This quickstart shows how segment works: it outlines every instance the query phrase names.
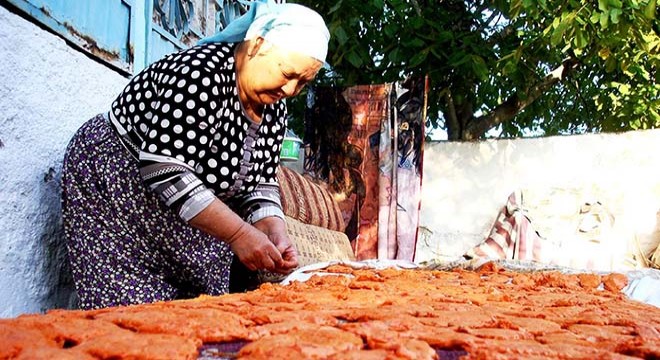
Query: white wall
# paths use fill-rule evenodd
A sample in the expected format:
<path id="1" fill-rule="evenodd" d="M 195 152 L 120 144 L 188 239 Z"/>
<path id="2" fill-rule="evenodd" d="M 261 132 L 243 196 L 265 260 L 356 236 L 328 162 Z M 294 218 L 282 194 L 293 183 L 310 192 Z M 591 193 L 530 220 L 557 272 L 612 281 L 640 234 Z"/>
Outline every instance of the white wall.
<path id="1" fill-rule="evenodd" d="M 532 139 L 496 140 L 481 142 L 435 142 L 426 144 L 424 157 L 423 190 L 420 224 L 421 232 L 416 261 L 423 261 L 435 258 L 455 258 L 485 239 L 500 209 L 514 190 L 523 188 L 552 189 L 565 190 L 563 194 L 570 194 L 571 189 L 588 189 L 610 209 L 623 232 L 641 239 L 660 236 L 656 218 L 660 205 L 660 129 L 619 134 L 567 136 Z M 556 205 L 562 205 L 559 198 Z M 588 197 L 583 191 L 581 196 Z"/>
<path id="2" fill-rule="evenodd" d="M 71 136 L 85 120 L 100 112 L 108 109 L 111 102 L 127 82 L 126 78 L 69 46 L 63 40 L 0 6 L 0 317 L 12 317 L 22 313 L 40 312 L 46 309 L 68 307 L 72 298 L 72 286 L 66 265 L 66 252 L 63 246 L 60 211 L 60 191 L 59 184 L 63 152 Z"/>

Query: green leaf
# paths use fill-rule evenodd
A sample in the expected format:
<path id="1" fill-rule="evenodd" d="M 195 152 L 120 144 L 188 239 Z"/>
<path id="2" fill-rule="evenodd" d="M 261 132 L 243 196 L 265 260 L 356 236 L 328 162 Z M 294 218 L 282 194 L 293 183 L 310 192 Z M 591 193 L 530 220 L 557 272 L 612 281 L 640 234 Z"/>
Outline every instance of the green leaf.
<path id="1" fill-rule="evenodd" d="M 618 24 L 620 19 L 621 13 L 622 15 L 622 10 L 620 9 L 612 9 L 610 12 L 610 17 L 613 24 Z"/>
<path id="2" fill-rule="evenodd" d="M 396 48 L 395 48 L 390 52 L 388 56 L 388 60 L 392 63 L 397 64 L 401 63 L 403 59 L 401 59 L 400 55 L 400 51 L 398 47 Z"/>
<path id="3" fill-rule="evenodd" d="M 641 129 L 641 122 L 639 118 L 635 119 L 634 119 L 631 124 L 632 129 L 637 130 Z"/>
<path id="4" fill-rule="evenodd" d="M 509 7 L 509 12 L 511 17 L 514 18 L 518 17 L 522 10 L 523 5 L 522 4 L 522 0 L 512 0 Z"/>
<path id="5" fill-rule="evenodd" d="M 447 42 L 453 39 L 454 37 L 454 33 L 451 31 L 440 31 L 435 38 L 435 41 L 440 43 Z"/>
<path id="6" fill-rule="evenodd" d="M 606 0 L 598 0 L 598 4 L 599 10 L 604 11 L 608 11 L 609 7 L 608 5 L 608 1 Z"/>
<path id="7" fill-rule="evenodd" d="M 504 75 L 508 75 L 507 76 L 516 72 L 518 67 L 517 68 L 517 63 L 513 61 L 510 61 L 506 63 L 502 71 L 503 71 Z"/>
<path id="8" fill-rule="evenodd" d="M 602 29 L 606 29 L 608 27 L 609 19 L 609 12 L 604 12 L 600 14 L 600 24 Z"/>
<path id="9" fill-rule="evenodd" d="M 524 50 L 522 46 L 520 47 L 519 47 L 515 50 L 514 55 L 515 60 L 518 61 L 522 58 L 523 52 Z"/>
<path id="10" fill-rule="evenodd" d="M 559 17 L 555 17 L 553 20 L 552 26 L 555 28 L 559 27 L 561 23 L 561 19 Z"/>
<path id="11" fill-rule="evenodd" d="M 608 0 L 608 4 L 613 7 L 617 9 L 621 9 L 623 5 L 621 0 Z"/>
<path id="12" fill-rule="evenodd" d="M 656 15 L 656 0 L 649 0 L 649 1 L 645 8 L 644 9 L 644 16 L 648 19 L 655 19 Z"/>
<path id="13" fill-rule="evenodd" d="M 346 58 L 350 64 L 354 66 L 356 68 L 360 68 L 363 64 L 363 62 L 359 55 L 356 51 L 352 50 L 346 54 Z"/>
<path id="14" fill-rule="evenodd" d="M 408 21 L 408 23 L 415 31 L 424 27 L 425 23 L 424 19 L 420 17 L 414 17 Z"/>
<path id="15" fill-rule="evenodd" d="M 450 66 L 457 67 L 465 63 L 470 60 L 470 56 L 466 54 L 463 52 L 453 52 L 448 61 L 450 65 Z"/>
<path id="16" fill-rule="evenodd" d="M 544 37 L 548 36 L 549 33 L 554 30 L 553 26 L 549 26 L 547 27 L 543 30 L 542 35 Z M 520 34 L 519 36 L 521 36 Z"/>
<path id="17" fill-rule="evenodd" d="M 482 81 L 487 79 L 488 77 L 489 71 L 487 66 L 484 60 L 481 56 L 476 55 L 472 55 L 472 68 L 474 72 Z"/>
<path id="18" fill-rule="evenodd" d="M 414 67 L 418 66 L 426 60 L 428 53 L 428 51 L 421 51 L 414 55 L 410 60 L 410 64 L 408 64 L 412 67 Z"/>
<path id="19" fill-rule="evenodd" d="M 341 46 L 345 45 L 348 40 L 348 36 L 346 32 L 341 25 L 339 25 L 333 30 L 333 34 L 336 38 L 340 46 Z"/>
<path id="20" fill-rule="evenodd" d="M 440 52 L 436 46 L 432 46 L 430 49 L 430 51 L 437 59 L 441 61 L 445 61 L 446 60 L 446 56 L 441 50 Z"/>
<path id="21" fill-rule="evenodd" d="M 410 39 L 408 43 L 406 44 L 410 46 L 410 47 L 419 48 L 423 47 L 425 44 L 425 43 L 422 39 L 418 38 L 412 38 L 414 39 Z"/>
<path id="22" fill-rule="evenodd" d="M 576 35 L 574 39 L 574 44 L 577 48 L 581 49 L 586 47 L 588 45 L 589 41 L 588 35 L 585 31 L 578 29 L 576 29 Z"/>
<path id="23" fill-rule="evenodd" d="M 608 58 L 611 54 L 611 52 L 609 48 L 603 47 L 605 48 L 601 48 L 598 53 L 599 57 L 600 57 L 604 60 Z"/>
<path id="24" fill-rule="evenodd" d="M 649 111 L 653 118 L 655 122 L 655 123 L 656 128 L 659 124 L 660 120 L 660 115 L 657 111 L 652 108 L 649 108 Z"/>
<path id="25" fill-rule="evenodd" d="M 341 7 L 343 0 L 338 0 L 335 5 L 329 9 L 328 14 L 331 14 L 338 10 Z"/>
<path id="26" fill-rule="evenodd" d="M 617 63 L 616 59 L 612 56 L 609 56 L 605 62 L 605 66 L 606 72 L 610 73 L 614 71 L 616 68 L 617 67 Z"/>
<path id="27" fill-rule="evenodd" d="M 558 27 L 554 29 L 554 30 L 551 37 L 551 45 L 556 47 L 557 46 L 562 42 L 563 37 L 565 28 L 563 27 Z"/>
<path id="28" fill-rule="evenodd" d="M 384 34 L 390 38 L 394 38 L 398 32 L 399 28 L 396 26 L 392 24 L 386 24 L 383 28 L 383 32 L 386 33 Z"/>

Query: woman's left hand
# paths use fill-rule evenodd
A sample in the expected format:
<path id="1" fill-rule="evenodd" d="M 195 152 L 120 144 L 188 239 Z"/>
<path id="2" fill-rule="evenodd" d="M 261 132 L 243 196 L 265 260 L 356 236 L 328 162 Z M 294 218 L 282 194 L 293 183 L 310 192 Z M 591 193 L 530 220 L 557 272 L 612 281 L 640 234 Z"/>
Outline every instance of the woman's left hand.
<path id="1" fill-rule="evenodd" d="M 252 225 L 264 233 L 276 247 L 280 251 L 282 258 L 282 262 L 275 264 L 280 273 L 288 273 L 298 266 L 297 252 L 287 234 L 285 221 L 278 217 L 267 217 L 256 222 Z"/>

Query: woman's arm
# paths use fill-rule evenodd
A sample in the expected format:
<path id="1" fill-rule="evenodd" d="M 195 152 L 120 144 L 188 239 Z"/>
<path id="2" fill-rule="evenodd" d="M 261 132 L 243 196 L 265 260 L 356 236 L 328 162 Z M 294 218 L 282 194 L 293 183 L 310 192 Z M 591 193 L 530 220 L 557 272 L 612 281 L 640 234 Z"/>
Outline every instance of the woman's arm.
<path id="1" fill-rule="evenodd" d="M 269 236 L 262 230 L 258 229 L 244 221 L 224 203 L 218 199 L 214 199 L 211 204 L 190 220 L 191 225 L 229 244 L 233 252 L 238 256 L 239 260 L 251 270 L 264 269 L 275 272 L 286 273 L 291 269 L 291 264 L 289 252 L 285 255 L 288 259 L 283 259 L 283 254 Z M 276 227 L 272 228 L 277 234 L 280 230 Z"/>

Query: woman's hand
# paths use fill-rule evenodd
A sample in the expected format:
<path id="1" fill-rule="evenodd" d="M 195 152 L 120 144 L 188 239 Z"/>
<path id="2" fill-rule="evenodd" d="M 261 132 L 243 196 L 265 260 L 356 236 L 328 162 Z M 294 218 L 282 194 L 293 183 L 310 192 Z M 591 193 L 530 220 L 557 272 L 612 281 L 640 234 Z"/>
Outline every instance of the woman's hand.
<path id="1" fill-rule="evenodd" d="M 255 227 L 264 233 L 280 252 L 282 258 L 282 262 L 276 265 L 278 269 L 274 270 L 277 272 L 282 273 L 288 273 L 298 266 L 297 252 L 287 234 L 285 221 L 278 217 L 268 217 L 255 222 L 253 227 Z"/>
<path id="2" fill-rule="evenodd" d="M 226 241 L 242 263 L 249 269 L 253 271 L 263 269 L 275 272 L 281 272 L 284 261 L 279 250 L 264 233 L 247 223 L 244 223 L 233 236 L 229 237 Z"/>
<path id="3" fill-rule="evenodd" d="M 285 241 L 277 234 L 277 226 L 281 226 L 283 232 L 285 228 L 283 221 L 278 225 L 274 222 L 267 221 L 260 225 L 260 229 L 245 222 L 219 199 L 215 199 L 207 208 L 202 211 L 190 221 L 191 225 L 208 233 L 229 244 L 232 250 L 246 267 L 251 270 L 264 269 L 275 272 L 286 273 L 293 267 L 297 266 L 297 262 L 294 249 L 291 256 L 291 250 L 287 250 L 291 245 L 284 231 Z M 284 253 L 287 260 L 282 259 Z M 272 231 L 274 235 L 270 235 L 273 225 Z"/>

